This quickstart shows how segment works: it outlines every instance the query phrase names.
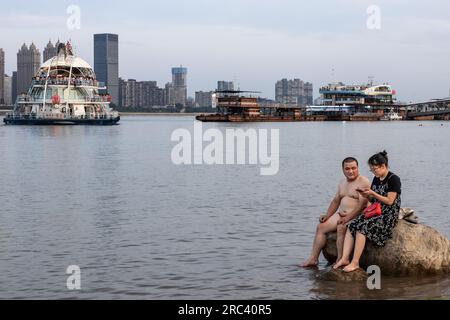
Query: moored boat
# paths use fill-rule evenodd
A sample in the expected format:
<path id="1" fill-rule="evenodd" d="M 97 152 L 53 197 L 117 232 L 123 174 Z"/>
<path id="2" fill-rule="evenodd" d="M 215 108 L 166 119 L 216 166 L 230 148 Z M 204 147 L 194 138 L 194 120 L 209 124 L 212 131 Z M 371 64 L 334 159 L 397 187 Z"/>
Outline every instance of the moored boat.
<path id="1" fill-rule="evenodd" d="M 13 111 L 5 116 L 3 120 L 5 124 L 12 125 L 113 125 L 120 121 L 120 114 L 110 108 L 111 97 L 106 94 L 100 94 L 99 91 L 107 89 L 100 85 L 91 66 L 87 62 L 73 54 L 72 47 L 69 42 L 66 44 L 60 43 L 57 50 L 57 55 L 44 63 L 32 81 L 28 92 L 20 95 L 17 100 Z"/>

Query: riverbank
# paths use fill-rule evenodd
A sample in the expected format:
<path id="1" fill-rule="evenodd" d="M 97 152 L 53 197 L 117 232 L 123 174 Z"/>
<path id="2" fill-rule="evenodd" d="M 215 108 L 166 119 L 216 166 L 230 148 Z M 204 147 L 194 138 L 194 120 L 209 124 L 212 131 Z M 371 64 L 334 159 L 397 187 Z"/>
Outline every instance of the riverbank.
<path id="1" fill-rule="evenodd" d="M 120 112 L 120 115 L 128 116 L 132 116 L 134 115 L 139 116 L 146 115 L 165 116 L 196 116 L 204 113 L 172 113 L 168 112 L 164 113 L 146 112 Z"/>

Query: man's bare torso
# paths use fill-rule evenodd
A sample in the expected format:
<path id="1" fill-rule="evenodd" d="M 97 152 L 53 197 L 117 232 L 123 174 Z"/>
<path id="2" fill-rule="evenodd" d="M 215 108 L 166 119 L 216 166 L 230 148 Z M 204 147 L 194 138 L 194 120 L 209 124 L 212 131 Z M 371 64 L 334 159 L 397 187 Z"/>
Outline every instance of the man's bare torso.
<path id="1" fill-rule="evenodd" d="M 355 190 L 358 188 L 363 189 L 370 188 L 370 183 L 368 179 L 364 176 L 360 176 L 353 181 L 343 180 L 339 185 L 338 192 L 341 200 L 339 210 L 340 215 L 345 216 L 356 208 L 359 204 L 360 199 L 361 195 Z"/>

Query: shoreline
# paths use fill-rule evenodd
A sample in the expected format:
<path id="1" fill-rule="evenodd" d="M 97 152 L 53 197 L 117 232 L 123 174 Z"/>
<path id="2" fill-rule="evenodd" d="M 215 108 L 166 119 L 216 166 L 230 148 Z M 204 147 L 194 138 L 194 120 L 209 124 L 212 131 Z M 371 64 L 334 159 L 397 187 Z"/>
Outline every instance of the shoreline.
<path id="1" fill-rule="evenodd" d="M 202 114 L 203 113 L 177 113 L 163 112 L 159 113 L 153 112 L 120 112 L 119 110 L 119 114 L 122 115 L 128 116 L 133 115 L 147 115 L 166 116 L 171 116 L 169 115 L 178 116 L 194 116 Z"/>

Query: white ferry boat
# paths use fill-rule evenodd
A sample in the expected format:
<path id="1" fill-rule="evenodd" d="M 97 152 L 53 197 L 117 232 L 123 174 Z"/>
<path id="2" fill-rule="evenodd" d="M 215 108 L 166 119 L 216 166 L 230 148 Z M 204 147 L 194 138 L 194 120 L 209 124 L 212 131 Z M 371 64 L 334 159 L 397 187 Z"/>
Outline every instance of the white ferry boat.
<path id="1" fill-rule="evenodd" d="M 120 119 L 119 113 L 110 108 L 111 96 L 99 94 L 99 90 L 107 88 L 100 87 L 92 68 L 87 62 L 73 54 L 72 47 L 69 42 L 65 44 L 59 44 L 56 56 L 44 62 L 34 78 L 27 94 L 23 94 L 18 97 L 13 112 L 6 115 L 3 123 L 13 125 L 58 125 L 65 124 L 74 125 L 78 124 L 91 125 L 116 125 Z"/>
<path id="2" fill-rule="evenodd" d="M 380 120 L 385 121 L 393 121 L 402 120 L 402 116 L 401 116 L 396 112 L 392 109 L 390 111 L 381 118 L 380 119 Z"/>

